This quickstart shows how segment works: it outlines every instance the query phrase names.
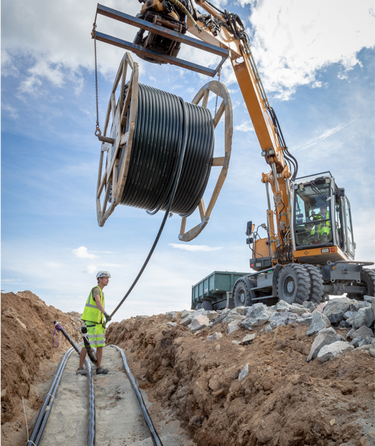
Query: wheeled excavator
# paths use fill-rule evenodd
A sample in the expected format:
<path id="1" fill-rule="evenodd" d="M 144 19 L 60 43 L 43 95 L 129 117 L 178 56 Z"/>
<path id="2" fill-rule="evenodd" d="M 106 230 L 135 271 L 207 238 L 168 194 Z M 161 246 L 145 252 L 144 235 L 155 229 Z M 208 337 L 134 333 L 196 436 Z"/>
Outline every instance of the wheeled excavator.
<path id="1" fill-rule="evenodd" d="M 277 299 L 300 304 L 307 300 L 317 303 L 327 299 L 329 295 L 344 295 L 361 300 L 366 295 L 375 296 L 375 271 L 369 267 L 373 262 L 355 261 L 355 247 L 350 204 L 343 188 L 339 187 L 329 170 L 298 178 L 298 162 L 288 150 L 276 115 L 268 100 L 251 51 L 250 42 L 243 23 L 238 15 L 221 10 L 206 0 L 138 0 L 142 4 L 141 11 L 135 18 L 99 5 L 96 12 L 139 27 L 133 43 L 113 40 L 97 33 L 96 39 L 129 49 L 148 62 L 173 64 L 212 76 L 219 70 L 226 58 L 225 56 L 214 71 L 177 58 L 182 43 L 187 43 L 201 49 L 216 48 L 216 54 L 226 49 L 261 148 L 261 155 L 269 168 L 268 173 L 262 173 L 261 180 L 265 186 L 267 201 L 267 223 L 256 226 L 251 222 L 247 222 L 246 241 L 251 251 L 250 267 L 253 272 L 239 278 L 233 286 L 231 306 L 251 305 L 257 302 L 273 304 Z M 209 297 L 203 297 L 199 305 L 207 309 L 218 309 L 223 307 L 227 302 L 217 302 Z M 204 43 L 200 46 L 186 35 L 187 31 Z M 259 235 L 260 228 L 266 232 L 265 238 Z M 203 9 L 204 13 L 198 10 L 197 6 Z"/>

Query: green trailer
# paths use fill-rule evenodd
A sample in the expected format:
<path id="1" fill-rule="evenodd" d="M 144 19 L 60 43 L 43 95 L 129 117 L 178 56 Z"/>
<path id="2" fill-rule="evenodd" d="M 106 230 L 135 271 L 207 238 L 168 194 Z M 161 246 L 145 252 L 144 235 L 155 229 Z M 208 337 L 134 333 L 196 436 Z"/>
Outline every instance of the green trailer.
<path id="1" fill-rule="evenodd" d="M 192 287 L 192 300 L 191 309 L 203 308 L 202 307 L 208 310 L 213 309 L 221 309 L 226 307 L 227 299 L 227 293 L 232 291 L 234 283 L 240 278 L 249 274 L 250 273 L 223 271 L 214 271 Z"/>

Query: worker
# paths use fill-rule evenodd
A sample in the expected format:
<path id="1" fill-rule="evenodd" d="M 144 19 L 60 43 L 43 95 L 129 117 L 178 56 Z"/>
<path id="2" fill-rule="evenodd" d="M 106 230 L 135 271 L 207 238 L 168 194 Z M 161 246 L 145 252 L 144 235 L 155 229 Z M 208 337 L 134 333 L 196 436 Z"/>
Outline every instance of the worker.
<path id="1" fill-rule="evenodd" d="M 103 348 L 105 344 L 104 336 L 106 323 L 111 320 L 111 316 L 105 312 L 105 305 L 103 288 L 108 285 L 111 274 L 107 271 L 99 271 L 96 276 L 97 280 L 97 285 L 91 291 L 89 295 L 81 318 L 86 324 L 90 345 L 97 349 L 96 358 L 97 356 L 97 363 L 96 374 L 107 374 L 109 370 L 101 367 Z M 81 348 L 79 367 L 76 372 L 76 374 L 87 375 L 83 365 L 87 352 L 85 347 Z"/>
<path id="2" fill-rule="evenodd" d="M 331 229 L 329 218 L 329 211 L 327 206 L 327 202 L 322 202 L 319 208 L 320 210 L 318 214 L 314 215 L 314 219 L 315 225 L 310 234 L 314 237 L 317 233 L 317 237 L 322 241 L 326 241 L 330 239 Z M 327 220 L 321 223 L 318 223 L 319 220 Z"/>

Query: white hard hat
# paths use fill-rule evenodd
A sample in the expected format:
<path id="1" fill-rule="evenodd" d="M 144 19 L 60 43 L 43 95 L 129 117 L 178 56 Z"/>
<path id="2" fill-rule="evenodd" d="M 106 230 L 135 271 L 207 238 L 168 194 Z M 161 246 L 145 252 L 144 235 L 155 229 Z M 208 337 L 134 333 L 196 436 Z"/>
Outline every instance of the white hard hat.
<path id="1" fill-rule="evenodd" d="M 99 271 L 96 276 L 97 280 L 98 279 L 102 277 L 106 277 L 111 278 L 111 276 L 109 272 L 107 271 Z"/>

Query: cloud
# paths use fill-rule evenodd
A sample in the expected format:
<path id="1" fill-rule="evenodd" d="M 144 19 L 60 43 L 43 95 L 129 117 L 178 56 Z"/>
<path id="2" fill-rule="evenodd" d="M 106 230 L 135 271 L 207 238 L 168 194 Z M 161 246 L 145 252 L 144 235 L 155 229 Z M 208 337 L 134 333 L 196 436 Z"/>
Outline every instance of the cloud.
<path id="1" fill-rule="evenodd" d="M 247 132 L 253 132 L 254 130 L 254 129 L 250 121 L 245 121 L 245 122 L 241 124 L 234 127 L 235 132 L 236 131 Z"/>
<path id="2" fill-rule="evenodd" d="M 169 246 L 173 246 L 171 247 L 178 249 L 193 252 L 201 251 L 206 252 L 218 251 L 224 248 L 222 247 L 211 247 L 204 245 L 192 245 L 178 244 L 170 243 Z"/>
<path id="3" fill-rule="evenodd" d="M 83 271 L 84 273 L 91 274 L 95 274 L 98 269 L 95 265 L 88 265 L 85 271 Z"/>
<path id="4" fill-rule="evenodd" d="M 266 91 L 275 92 L 277 97 L 281 99 L 289 99 L 299 85 L 320 86 L 317 78 L 319 70 L 323 69 L 332 64 L 341 64 L 341 75 L 358 64 L 357 54 L 361 49 L 374 47 L 375 43 L 373 30 L 375 22 L 371 9 L 373 5 L 372 0 L 363 0 L 354 7 L 350 0 L 332 0 L 328 3 L 323 0 L 309 0 L 302 2 L 295 0 L 286 0 L 276 3 L 270 0 L 256 2 L 249 18 L 251 27 L 253 54 L 262 76 Z"/>
<path id="5" fill-rule="evenodd" d="M 317 136 L 303 144 L 302 146 L 294 148 L 296 149 L 294 150 L 304 150 L 313 146 L 318 142 L 322 141 L 328 138 L 341 130 L 356 121 L 354 120 L 350 121 L 350 122 L 342 124 L 330 129 L 328 129 L 321 134 L 321 135 Z"/>
<path id="6" fill-rule="evenodd" d="M 89 259 L 98 258 L 99 256 L 89 253 L 86 247 L 82 246 L 80 247 L 72 250 L 73 253 L 76 257 L 84 259 Z"/>

